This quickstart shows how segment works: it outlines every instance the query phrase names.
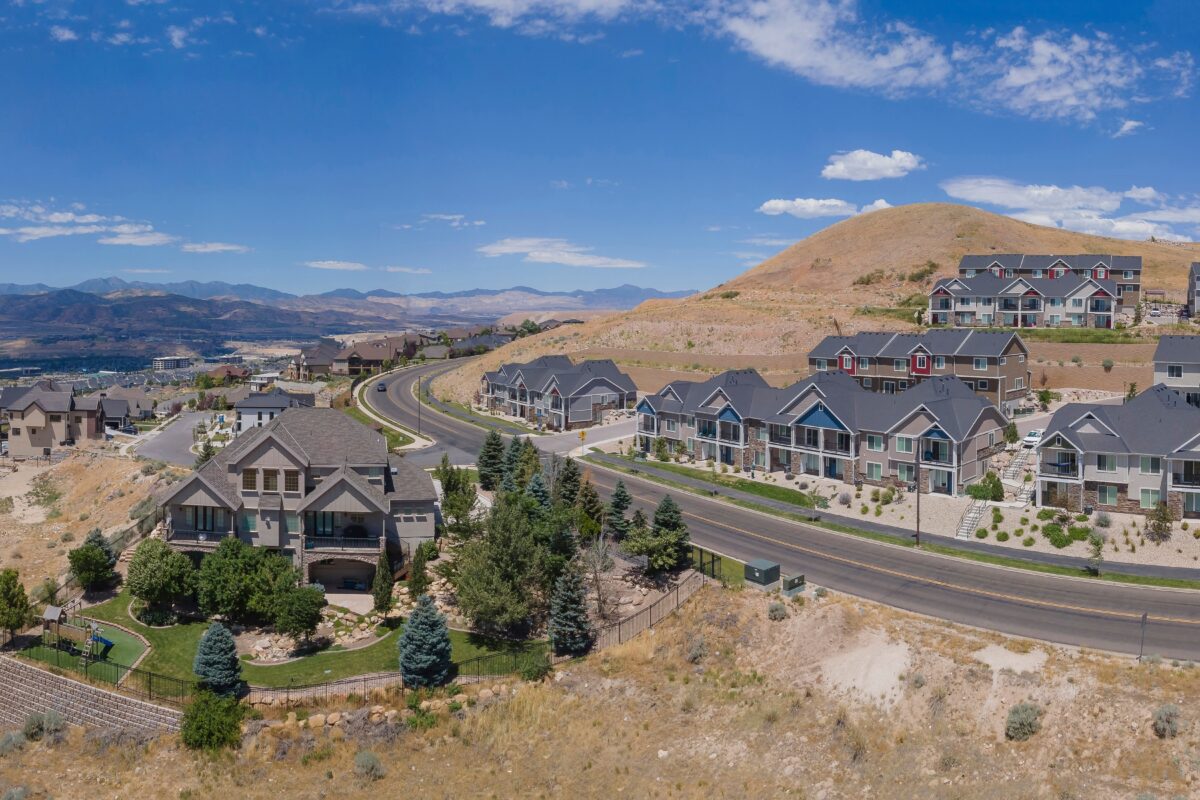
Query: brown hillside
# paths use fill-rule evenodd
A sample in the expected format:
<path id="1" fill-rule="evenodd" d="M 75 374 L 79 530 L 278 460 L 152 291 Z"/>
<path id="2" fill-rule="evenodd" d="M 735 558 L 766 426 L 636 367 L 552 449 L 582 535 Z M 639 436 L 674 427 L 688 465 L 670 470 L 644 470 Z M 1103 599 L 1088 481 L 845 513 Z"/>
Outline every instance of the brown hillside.
<path id="1" fill-rule="evenodd" d="M 756 366 L 781 382 L 805 374 L 808 350 L 825 335 L 866 330 L 896 330 L 911 327 L 912 310 L 904 302 L 924 304 L 924 295 L 935 278 L 953 274 L 962 255 L 987 252 L 1094 253 L 1142 255 L 1146 288 L 1163 288 L 1181 297 L 1189 263 L 1200 259 L 1200 244 L 1176 245 L 1099 237 L 1033 225 L 971 207 L 948 204 L 919 204 L 882 210 L 839 222 L 803 240 L 743 274 L 711 290 L 679 300 L 651 300 L 630 311 L 521 339 L 433 382 L 437 395 L 466 402 L 477 388 L 480 373 L 507 361 L 518 361 L 549 353 L 613 358 L 629 371 L 642 390 L 657 390 L 671 375 L 667 370 L 713 372 L 732 367 Z M 938 266 L 934 275 L 911 281 L 912 273 L 932 261 Z M 1116 382 L 1144 377 L 1106 373 Z M 1116 360 L 1141 363 L 1118 352 Z M 1062 356 L 1048 353 L 1045 360 L 1057 362 Z"/>

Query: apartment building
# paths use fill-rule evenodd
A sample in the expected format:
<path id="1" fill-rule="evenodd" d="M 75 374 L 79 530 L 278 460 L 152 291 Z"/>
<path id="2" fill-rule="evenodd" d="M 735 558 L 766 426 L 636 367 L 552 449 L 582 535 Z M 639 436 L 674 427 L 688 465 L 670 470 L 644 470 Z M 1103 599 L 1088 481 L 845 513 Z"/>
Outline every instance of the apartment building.
<path id="1" fill-rule="evenodd" d="M 902 392 L 891 394 L 866 390 L 845 371 L 821 371 L 786 388 L 773 388 L 753 369 L 730 371 L 703 382 L 675 381 L 638 404 L 638 442 L 643 452 L 653 452 L 657 439 L 664 438 L 673 452 L 684 452 L 701 461 L 711 461 L 744 469 L 822 476 L 852 484 L 919 486 L 921 491 L 957 495 L 988 472 L 991 458 L 1004 448 L 1003 431 L 1006 421 L 998 409 L 954 376 L 932 377 Z"/>
<path id="2" fill-rule="evenodd" d="M 1160 338 L 1154 354 L 1154 385 L 1161 384 L 1180 393 L 1189 404 L 1200 408 L 1200 336 L 1180 335 L 1165 335 Z"/>
<path id="3" fill-rule="evenodd" d="M 566 356 L 544 356 L 529 362 L 504 364 L 496 371 L 484 373 L 476 400 L 490 410 L 498 410 L 552 430 L 573 430 L 599 423 L 607 411 L 633 408 L 637 398 L 636 387 L 631 378 L 623 372 L 610 360 L 588 360 L 575 364 Z"/>
<path id="4" fill-rule="evenodd" d="M 1178 392 L 1164 385 L 1156 385 L 1122 405 L 1090 404 L 1068 404 L 1055 413 L 1037 448 L 1037 504 L 1079 512 L 1088 508 L 1146 515 L 1161 503 L 1166 503 L 1177 518 L 1200 518 L 1200 409 L 1187 403 Z"/>
<path id="5" fill-rule="evenodd" d="M 1200 312 L 1200 262 L 1192 262 L 1189 271 L 1187 295 L 1186 303 L 1189 314 L 1189 318 L 1195 320 Z"/>
<path id="6" fill-rule="evenodd" d="M 191 366 L 191 358 L 186 356 L 165 356 L 161 357 L 155 357 L 152 361 L 152 369 L 155 371 L 166 371 L 187 368 Z"/>
<path id="7" fill-rule="evenodd" d="M 929 292 L 928 320 L 931 325 L 957 327 L 1002 327 L 1015 328 L 1064 327 L 1113 328 L 1118 307 L 1117 284 L 1111 280 L 1071 274 L 1049 278 L 999 277 L 989 272 L 971 277 L 944 278 L 937 281 Z"/>
<path id="8" fill-rule="evenodd" d="M 76 444 L 80 440 L 103 439 L 106 427 L 122 427 L 128 423 L 129 405 L 125 400 L 106 397 L 102 392 L 84 396 L 76 395 L 71 386 L 43 379 L 29 387 L 13 387 L 0 390 L 0 414 L 8 423 L 8 453 L 15 458 L 43 457 L 52 455 L 55 449 Z"/>
<path id="9" fill-rule="evenodd" d="M 325 408 L 296 408 L 265 425 L 247 430 L 205 465 L 169 488 L 158 500 L 167 543 L 178 550 L 203 554 L 214 549 L 224 537 L 237 536 L 249 545 L 268 548 L 292 559 L 306 582 L 321 582 L 328 590 L 369 590 L 381 551 L 397 566 L 419 544 L 435 537 L 436 496 L 430 475 L 387 451 L 385 437 L 339 411 Z"/>
<path id="10" fill-rule="evenodd" d="M 865 389 L 890 394 L 904 391 L 928 378 L 947 375 L 957 376 L 971 389 L 997 406 L 1008 417 L 1027 395 L 1031 380 L 1027 348 L 1018 334 L 965 329 L 929 330 L 921 335 L 884 332 L 864 332 L 851 336 L 829 336 L 809 353 L 809 366 L 811 373 L 839 370 L 849 375 Z"/>
<path id="11" fill-rule="evenodd" d="M 1111 280 L 1115 285 L 1115 295 L 1121 310 L 1132 311 L 1141 299 L 1142 281 L 1142 256 L 1121 256 L 1094 254 L 1062 255 L 994 254 L 964 255 L 959 264 L 959 277 L 970 278 L 986 274 L 999 278 L 1026 278 L 1030 279 L 1091 278 L 1098 281 Z"/>

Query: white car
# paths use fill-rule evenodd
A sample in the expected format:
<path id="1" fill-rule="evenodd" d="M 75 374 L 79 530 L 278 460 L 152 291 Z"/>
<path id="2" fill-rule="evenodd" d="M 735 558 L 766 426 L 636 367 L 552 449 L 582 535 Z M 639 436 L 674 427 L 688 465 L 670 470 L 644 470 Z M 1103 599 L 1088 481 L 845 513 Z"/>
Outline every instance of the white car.
<path id="1" fill-rule="evenodd" d="M 1158 317 L 1162 315 L 1161 310 L 1157 308 L 1153 308 L 1148 314 L 1153 317 Z"/>
<path id="2" fill-rule="evenodd" d="M 1043 429 L 1032 429 L 1023 437 L 1022 442 L 1023 446 L 1030 448 L 1035 447 L 1040 441 L 1044 432 Z"/>

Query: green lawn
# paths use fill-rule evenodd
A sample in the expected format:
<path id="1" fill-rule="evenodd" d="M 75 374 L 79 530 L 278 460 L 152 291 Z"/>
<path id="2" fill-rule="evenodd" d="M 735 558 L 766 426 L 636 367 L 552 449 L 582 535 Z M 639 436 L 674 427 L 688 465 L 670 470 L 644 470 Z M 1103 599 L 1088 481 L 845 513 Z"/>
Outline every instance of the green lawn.
<path id="1" fill-rule="evenodd" d="M 127 611 L 131 598 L 127 590 L 111 600 L 87 610 L 88 616 L 97 620 L 115 622 L 135 630 L 146 638 L 151 644 L 151 651 L 139 667 L 149 671 L 185 680 L 193 680 L 192 663 L 198 642 L 207 625 L 203 623 L 186 622 L 167 628 L 151 628 L 130 617 Z"/>
<path id="2" fill-rule="evenodd" d="M 389 426 L 383 426 L 356 407 L 346 407 L 342 410 L 354 419 L 373 429 L 379 427 L 386 440 L 388 449 L 393 450 L 410 444 L 415 440 L 406 433 L 396 428 Z"/>
<path id="3" fill-rule="evenodd" d="M 1124 344 L 1146 343 L 1156 341 L 1156 336 L 1140 337 L 1124 330 L 1110 329 L 1083 328 L 979 328 L 975 330 L 1011 333 L 1018 333 L 1025 341 L 1038 341 L 1076 344 L 1081 343 Z"/>
<path id="4" fill-rule="evenodd" d="M 123 665 L 132 665 L 146 648 L 139 639 L 123 630 L 100 624 L 100 636 L 112 642 L 114 646 L 100 657 L 102 648 L 98 647 L 93 650 L 92 661 L 109 661 Z M 55 665 L 63 669 L 77 670 L 79 662 L 78 651 L 64 651 L 38 644 L 21 652 L 26 657 Z M 108 676 L 105 671 L 96 671 L 96 676 Z"/>
<path id="5" fill-rule="evenodd" d="M 662 462 L 650 459 L 641 462 L 622 456 L 635 466 L 642 462 L 649 468 L 655 468 L 715 485 L 750 493 L 758 496 L 807 508 L 813 508 L 814 504 L 809 493 L 774 484 L 769 484 L 703 469 L 699 469 L 670 462 Z"/>

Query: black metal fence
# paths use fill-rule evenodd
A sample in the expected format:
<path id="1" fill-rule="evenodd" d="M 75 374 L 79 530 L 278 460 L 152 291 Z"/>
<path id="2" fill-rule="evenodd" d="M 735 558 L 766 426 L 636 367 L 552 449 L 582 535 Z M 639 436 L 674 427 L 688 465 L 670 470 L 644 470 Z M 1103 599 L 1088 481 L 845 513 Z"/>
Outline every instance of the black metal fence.
<path id="1" fill-rule="evenodd" d="M 625 642 L 648 629 L 658 624 L 672 613 L 704 585 L 704 576 L 697 572 L 691 572 L 679 583 L 651 605 L 632 615 L 602 628 L 598 630 L 594 648 L 601 649 Z"/>
<path id="2" fill-rule="evenodd" d="M 81 659 L 79 653 L 38 643 L 20 652 L 26 658 L 53 667 L 70 677 L 74 675 L 83 677 L 91 681 L 108 684 L 123 692 L 151 701 L 183 706 L 196 691 L 196 683 L 152 672 L 110 660 Z"/>
<path id="3" fill-rule="evenodd" d="M 719 581 L 724 581 L 724 562 L 721 556 L 692 544 L 691 555 L 691 563 L 693 568 L 703 575 Z"/>

